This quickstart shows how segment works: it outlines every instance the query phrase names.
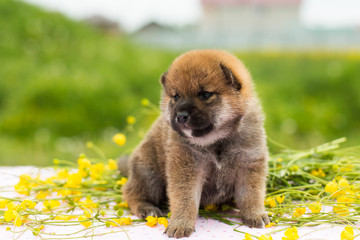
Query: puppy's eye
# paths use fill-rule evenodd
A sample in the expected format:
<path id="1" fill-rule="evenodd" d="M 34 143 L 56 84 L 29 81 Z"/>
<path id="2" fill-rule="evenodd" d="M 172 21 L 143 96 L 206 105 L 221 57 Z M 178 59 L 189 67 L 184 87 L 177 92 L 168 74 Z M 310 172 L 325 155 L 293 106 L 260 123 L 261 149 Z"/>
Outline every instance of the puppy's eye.
<path id="1" fill-rule="evenodd" d="M 177 94 L 174 96 L 173 97 L 173 98 L 176 103 L 179 99 L 181 97 Z"/>
<path id="2" fill-rule="evenodd" d="M 199 99 L 202 100 L 206 100 L 210 98 L 213 94 L 214 93 L 208 92 L 200 92 L 199 95 Z"/>

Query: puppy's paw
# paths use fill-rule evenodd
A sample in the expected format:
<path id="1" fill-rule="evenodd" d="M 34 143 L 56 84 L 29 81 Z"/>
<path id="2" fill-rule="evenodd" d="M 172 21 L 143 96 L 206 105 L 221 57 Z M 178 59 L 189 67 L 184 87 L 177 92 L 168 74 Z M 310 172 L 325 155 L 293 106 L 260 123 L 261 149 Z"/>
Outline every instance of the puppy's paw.
<path id="1" fill-rule="evenodd" d="M 261 213 L 263 214 L 250 214 L 242 216 L 241 217 L 242 220 L 244 224 L 250 226 L 248 227 L 262 228 L 269 224 L 270 222 L 270 220 L 267 214 L 265 213 Z"/>
<path id="2" fill-rule="evenodd" d="M 162 213 L 160 209 L 159 208 L 149 204 L 139 206 L 137 209 L 136 215 L 139 217 L 144 219 L 149 216 L 157 217 L 161 217 L 162 215 Z"/>
<path id="3" fill-rule="evenodd" d="M 170 238 L 174 237 L 176 238 L 189 237 L 195 230 L 195 226 L 184 221 L 183 222 L 177 221 L 173 221 L 175 222 L 170 222 L 169 226 L 166 229 L 164 233 L 166 233 Z"/>

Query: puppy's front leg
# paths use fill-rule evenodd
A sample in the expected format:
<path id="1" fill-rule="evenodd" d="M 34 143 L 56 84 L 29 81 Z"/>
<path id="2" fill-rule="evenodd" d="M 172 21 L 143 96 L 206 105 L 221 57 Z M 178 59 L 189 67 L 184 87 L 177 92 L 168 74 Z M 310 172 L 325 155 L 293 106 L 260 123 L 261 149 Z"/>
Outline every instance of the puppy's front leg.
<path id="1" fill-rule="evenodd" d="M 168 184 L 168 195 L 170 203 L 171 218 L 170 223 L 165 232 L 169 237 L 181 238 L 182 237 L 189 237 L 195 230 L 195 224 L 198 213 L 203 181 L 202 180 L 202 171 L 195 166 L 196 165 L 193 158 L 185 153 L 183 153 L 178 155 L 176 159 L 172 158 L 169 162 L 167 170 Z"/>
<path id="2" fill-rule="evenodd" d="M 265 159 L 259 159 L 248 163 L 244 163 L 241 168 L 238 172 L 237 177 L 237 181 L 235 189 L 235 200 L 236 204 L 240 211 L 240 216 L 244 223 L 245 224 L 251 227 L 255 227 L 260 228 L 270 223 L 269 218 L 265 211 L 264 202 L 266 187 L 266 174 L 267 164 Z"/>

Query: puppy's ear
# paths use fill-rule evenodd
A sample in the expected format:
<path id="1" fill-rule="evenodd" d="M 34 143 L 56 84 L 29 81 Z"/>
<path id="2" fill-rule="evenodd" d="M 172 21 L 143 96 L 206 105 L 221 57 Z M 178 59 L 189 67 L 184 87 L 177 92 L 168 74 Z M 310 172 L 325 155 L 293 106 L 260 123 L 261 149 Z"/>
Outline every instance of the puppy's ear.
<path id="1" fill-rule="evenodd" d="M 234 75 L 230 69 L 225 66 L 221 63 L 220 62 L 220 66 L 224 74 L 226 81 L 229 85 L 232 85 L 235 89 L 239 91 L 241 88 L 242 87 L 240 82 L 239 81 Z"/>
<path id="2" fill-rule="evenodd" d="M 161 84 L 165 87 L 166 78 L 167 74 L 167 70 L 165 73 L 163 73 L 160 79 Z"/>

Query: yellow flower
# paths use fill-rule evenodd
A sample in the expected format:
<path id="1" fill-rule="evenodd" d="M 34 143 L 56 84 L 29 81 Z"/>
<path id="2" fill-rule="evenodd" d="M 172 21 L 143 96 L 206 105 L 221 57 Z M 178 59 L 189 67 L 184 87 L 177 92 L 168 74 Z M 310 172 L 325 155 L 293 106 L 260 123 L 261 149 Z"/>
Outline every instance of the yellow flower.
<path id="1" fill-rule="evenodd" d="M 316 169 L 318 170 L 315 169 L 311 171 L 311 174 L 317 177 L 325 177 L 326 175 L 321 168 Z"/>
<path id="2" fill-rule="evenodd" d="M 347 216 L 349 214 L 349 210 L 346 205 L 342 204 L 338 204 L 338 205 L 333 207 L 333 211 L 337 214 L 341 216 Z"/>
<path id="3" fill-rule="evenodd" d="M 343 231 L 341 233 L 341 240 L 354 240 L 354 235 L 353 237 L 354 232 L 352 227 L 348 226 L 346 227 L 345 227 Z"/>
<path id="4" fill-rule="evenodd" d="M 340 203 L 353 203 L 354 201 L 354 199 L 350 197 L 344 196 L 340 196 L 338 197 L 337 198 L 337 202 Z"/>
<path id="5" fill-rule="evenodd" d="M 307 208 L 301 207 L 299 208 L 294 209 L 293 216 L 295 217 L 299 217 L 303 215 L 305 213 L 306 209 Z"/>
<path id="6" fill-rule="evenodd" d="M 123 146 L 126 142 L 126 137 L 125 135 L 121 133 L 117 133 L 117 134 L 113 136 L 113 141 L 120 146 Z"/>
<path id="7" fill-rule="evenodd" d="M 33 201 L 28 199 L 24 199 L 20 205 L 20 208 L 25 209 L 34 209 L 37 204 L 37 203 Z"/>
<path id="8" fill-rule="evenodd" d="M 126 120 L 128 124 L 132 125 L 136 122 L 136 118 L 135 117 L 130 115 L 130 116 L 127 117 Z"/>
<path id="9" fill-rule="evenodd" d="M 285 196 L 283 195 L 279 195 L 281 196 L 277 196 L 275 197 L 277 202 L 280 204 L 283 203 L 283 202 L 285 198 Z"/>
<path id="10" fill-rule="evenodd" d="M 157 224 L 157 222 L 158 218 L 156 217 L 148 216 L 146 219 L 147 221 L 146 225 L 152 227 L 156 226 Z"/>
<path id="11" fill-rule="evenodd" d="M 82 174 L 78 172 L 79 173 L 74 173 L 69 175 L 67 182 L 65 185 L 65 187 L 72 188 L 76 188 L 80 187 L 82 180 Z"/>
<path id="12" fill-rule="evenodd" d="M 48 201 L 49 200 L 45 201 L 44 200 L 44 204 L 43 202 L 45 208 L 43 209 L 46 210 L 50 210 L 52 209 L 60 206 L 60 202 L 57 200 L 52 200 Z"/>
<path id="13" fill-rule="evenodd" d="M 342 166 L 340 170 L 340 172 L 347 172 L 352 171 L 354 166 L 350 164 L 349 164 Z"/>
<path id="14" fill-rule="evenodd" d="M 69 175 L 68 170 L 66 169 L 64 169 L 62 170 L 57 173 L 57 177 L 60 179 L 67 179 Z"/>
<path id="15" fill-rule="evenodd" d="M 5 221 L 9 222 L 10 221 L 11 221 L 17 217 L 18 215 L 18 213 L 16 211 L 12 210 L 6 210 L 4 214 L 4 217 Z"/>
<path id="16" fill-rule="evenodd" d="M 55 216 L 54 220 L 67 221 L 74 219 L 75 217 L 71 215 L 57 215 L 59 216 Z"/>
<path id="17" fill-rule="evenodd" d="M 218 206 L 215 204 L 211 204 L 204 207 L 206 208 L 203 208 L 207 211 L 217 211 L 218 210 Z"/>
<path id="18" fill-rule="evenodd" d="M 12 229 L 10 227 L 6 227 L 6 231 L 10 231 Z"/>
<path id="19" fill-rule="evenodd" d="M 90 160 L 89 160 L 84 157 L 80 157 L 77 161 L 77 162 L 79 166 L 79 168 L 85 169 L 83 168 L 88 168 L 92 165 L 91 164 Z"/>
<path id="20" fill-rule="evenodd" d="M 274 224 L 274 222 L 270 222 L 270 223 L 264 226 L 267 228 L 269 228 L 273 226 Z"/>
<path id="21" fill-rule="evenodd" d="M 87 228 L 91 226 L 92 225 L 91 221 L 89 221 L 87 217 L 83 215 L 78 217 L 78 222 L 79 220 L 80 224 Z"/>
<path id="22" fill-rule="evenodd" d="M 144 106 L 148 106 L 150 103 L 151 102 L 147 99 L 145 98 L 141 100 L 141 105 Z"/>
<path id="23" fill-rule="evenodd" d="M 6 206 L 7 209 L 10 210 L 17 210 L 19 206 L 19 205 L 14 202 L 9 202 Z"/>
<path id="24" fill-rule="evenodd" d="M 26 175 L 22 175 L 21 174 L 19 183 L 17 183 L 14 187 L 16 192 L 17 192 L 24 195 L 29 195 L 30 187 L 30 182 L 29 180 L 31 179 L 30 176 Z"/>
<path id="25" fill-rule="evenodd" d="M 81 208 L 90 210 L 94 209 L 98 207 L 98 204 L 93 202 L 91 199 L 86 199 L 85 201 L 81 202 L 78 203 L 81 205 Z"/>
<path id="26" fill-rule="evenodd" d="M 16 218 L 14 222 L 14 226 L 19 227 L 21 226 L 23 222 L 21 217 L 20 216 L 16 217 Z"/>
<path id="27" fill-rule="evenodd" d="M 333 193 L 337 191 L 338 187 L 338 184 L 334 181 L 330 181 L 332 182 L 328 182 L 325 187 L 325 191 L 329 193 Z"/>
<path id="28" fill-rule="evenodd" d="M 108 166 L 110 170 L 117 170 L 117 162 L 115 160 L 111 159 L 109 159 L 108 162 Z"/>
<path id="29" fill-rule="evenodd" d="M 158 223 L 162 225 L 166 228 L 168 227 L 168 220 L 164 217 L 159 217 L 158 219 Z"/>
<path id="30" fill-rule="evenodd" d="M 55 165 L 59 165 L 60 164 L 60 160 L 58 159 L 53 159 L 53 164 Z"/>
<path id="31" fill-rule="evenodd" d="M 72 191 L 68 189 L 62 189 L 64 190 L 59 190 L 57 193 L 58 196 L 65 196 L 72 195 Z"/>
<path id="32" fill-rule="evenodd" d="M 44 191 L 40 191 L 36 196 L 36 199 L 46 199 L 47 195 L 48 197 L 48 192 Z"/>
<path id="33" fill-rule="evenodd" d="M 116 184 L 120 185 L 124 185 L 127 181 L 128 179 L 124 177 L 123 176 L 120 180 L 116 181 Z"/>
<path id="34" fill-rule="evenodd" d="M 102 174 L 104 170 L 104 166 L 103 163 L 98 163 L 96 164 L 91 166 L 90 169 L 90 177 L 94 180 L 99 179 Z"/>
<path id="35" fill-rule="evenodd" d="M 309 205 L 309 209 L 310 209 L 312 213 L 319 213 L 321 211 L 322 207 L 322 205 L 318 202 L 314 202 L 316 203 L 313 203 Z"/>
<path id="36" fill-rule="evenodd" d="M 128 208 L 128 204 L 125 200 L 125 202 L 122 202 L 116 205 L 119 207 L 122 208 Z"/>
<path id="37" fill-rule="evenodd" d="M 118 226 L 131 225 L 132 223 L 132 219 L 129 217 L 121 217 L 123 218 L 116 219 L 112 219 L 111 218 L 112 222 L 110 222 L 110 225 L 115 227 Z"/>
<path id="38" fill-rule="evenodd" d="M 260 240 L 273 240 L 273 238 L 271 236 L 267 235 L 262 235 L 257 239 Z"/>
<path id="39" fill-rule="evenodd" d="M 338 186 L 341 188 L 346 188 L 350 186 L 349 183 L 347 179 L 343 177 L 341 177 L 338 181 Z"/>
<path id="40" fill-rule="evenodd" d="M 299 239 L 299 237 L 298 232 L 296 227 L 292 227 L 294 228 L 287 229 L 284 234 L 286 235 L 283 238 L 282 236 L 282 240 L 295 240 Z"/>
<path id="41" fill-rule="evenodd" d="M 6 208 L 6 207 L 9 202 L 9 200 L 1 199 L 0 202 L 0 208 L 2 209 Z"/>
<path id="42" fill-rule="evenodd" d="M 271 207 L 272 208 L 276 206 L 277 205 L 274 197 L 268 197 L 265 202 L 265 205 L 267 205 Z"/>
<path id="43" fill-rule="evenodd" d="M 245 233 L 245 237 L 244 240 L 252 240 L 251 235 L 249 233 Z"/>
<path id="44" fill-rule="evenodd" d="M 296 165 L 291 166 L 289 169 L 291 172 L 297 172 L 299 169 L 300 168 Z"/>

